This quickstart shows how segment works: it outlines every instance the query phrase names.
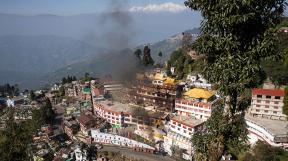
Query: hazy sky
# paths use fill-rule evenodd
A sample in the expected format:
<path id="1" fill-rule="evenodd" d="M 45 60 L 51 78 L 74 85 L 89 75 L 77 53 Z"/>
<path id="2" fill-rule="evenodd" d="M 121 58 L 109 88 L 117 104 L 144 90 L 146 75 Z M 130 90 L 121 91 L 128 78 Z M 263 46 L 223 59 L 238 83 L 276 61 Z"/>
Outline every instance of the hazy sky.
<path id="1" fill-rule="evenodd" d="M 184 0 L 0 0 L 0 12 L 3 13 L 27 14 L 51 14 L 70 15 L 84 13 L 103 12 L 111 2 L 115 1 L 120 2 L 125 4 L 128 9 L 134 8 L 134 10 L 144 9 L 145 11 L 149 11 L 153 10 L 158 11 L 162 11 L 162 9 L 166 9 L 168 11 L 181 11 L 184 7 Z"/>

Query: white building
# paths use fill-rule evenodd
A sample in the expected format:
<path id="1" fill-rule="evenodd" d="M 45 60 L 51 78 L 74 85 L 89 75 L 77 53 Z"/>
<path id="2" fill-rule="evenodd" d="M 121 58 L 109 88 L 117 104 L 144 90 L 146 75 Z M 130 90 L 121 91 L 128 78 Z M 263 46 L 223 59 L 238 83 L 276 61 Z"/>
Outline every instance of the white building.
<path id="1" fill-rule="evenodd" d="M 284 90 L 264 89 L 252 89 L 252 97 L 251 108 L 249 109 L 249 113 L 254 116 L 257 116 L 272 119 L 282 120 L 286 120 L 287 116 L 282 112 L 283 110 L 284 102 L 283 104 L 284 96 Z"/>
<path id="2" fill-rule="evenodd" d="M 197 88 L 205 88 L 210 89 L 212 88 L 212 84 L 207 81 L 202 75 L 198 74 L 188 74 L 186 79 L 189 84 L 189 86 L 193 86 Z"/>
<path id="3" fill-rule="evenodd" d="M 288 147 L 288 121 L 272 120 L 258 117 L 254 117 L 248 114 L 245 117 L 246 122 L 248 131 L 249 131 L 249 135 L 248 135 L 250 143 L 253 144 L 257 142 L 259 140 L 264 141 L 269 144 L 273 146 L 282 147 L 287 149 Z"/>
<path id="4" fill-rule="evenodd" d="M 217 106 L 218 106 L 219 100 L 212 92 L 207 90 L 203 89 L 194 88 L 185 93 L 184 94 L 184 98 L 179 98 L 175 100 L 175 109 L 179 115 L 188 116 L 190 116 L 194 117 L 198 119 L 207 120 L 211 115 L 213 109 Z"/>
<path id="5" fill-rule="evenodd" d="M 93 141 L 98 143 L 109 144 L 120 146 L 128 147 L 130 148 L 134 148 L 136 147 L 146 149 L 155 150 L 155 148 L 143 143 L 132 140 L 128 138 L 113 134 L 99 132 L 99 130 L 91 130 L 91 134 L 92 140 Z"/>
<path id="6" fill-rule="evenodd" d="M 182 154 L 182 158 L 188 160 L 192 160 L 193 152 L 194 154 L 191 139 L 195 129 L 202 126 L 204 122 L 191 117 L 183 116 L 175 116 L 173 117 L 172 117 L 169 123 L 169 130 L 166 137 L 165 135 L 164 138 L 164 143 L 163 145 L 165 150 L 169 155 L 173 155 L 173 148 L 177 147 L 186 151 Z"/>
<path id="7" fill-rule="evenodd" d="M 87 154 L 86 150 L 83 150 L 83 151 L 79 148 L 81 147 L 77 147 L 74 151 L 75 156 L 76 160 L 77 161 L 88 161 L 87 158 Z"/>

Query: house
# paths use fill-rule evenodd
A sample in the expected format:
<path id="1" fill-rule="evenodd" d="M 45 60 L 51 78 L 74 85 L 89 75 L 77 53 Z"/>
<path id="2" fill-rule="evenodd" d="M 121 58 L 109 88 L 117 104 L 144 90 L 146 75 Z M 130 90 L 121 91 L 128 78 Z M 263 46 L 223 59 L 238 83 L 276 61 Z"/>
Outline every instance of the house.
<path id="1" fill-rule="evenodd" d="M 88 135 L 88 131 L 93 127 L 95 126 L 95 120 L 93 116 L 91 115 L 80 115 L 80 116 L 76 118 L 78 119 L 76 119 L 80 126 L 80 129 L 82 133 Z"/>
<path id="2" fill-rule="evenodd" d="M 254 88 L 256 89 L 252 89 L 252 97 L 251 106 L 249 110 L 250 115 L 255 116 L 267 118 L 269 119 L 286 120 L 287 116 L 282 112 L 283 110 L 284 102 L 283 104 L 284 96 L 284 90 L 266 89 L 260 89 Z"/>

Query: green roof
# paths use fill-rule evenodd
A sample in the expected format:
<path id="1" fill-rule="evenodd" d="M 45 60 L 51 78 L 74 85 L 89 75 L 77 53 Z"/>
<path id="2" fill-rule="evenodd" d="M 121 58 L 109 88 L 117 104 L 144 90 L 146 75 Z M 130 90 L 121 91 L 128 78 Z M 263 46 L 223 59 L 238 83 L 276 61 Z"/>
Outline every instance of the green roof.
<path id="1" fill-rule="evenodd" d="M 91 93 L 91 89 L 89 88 L 84 88 L 82 91 L 85 93 Z"/>

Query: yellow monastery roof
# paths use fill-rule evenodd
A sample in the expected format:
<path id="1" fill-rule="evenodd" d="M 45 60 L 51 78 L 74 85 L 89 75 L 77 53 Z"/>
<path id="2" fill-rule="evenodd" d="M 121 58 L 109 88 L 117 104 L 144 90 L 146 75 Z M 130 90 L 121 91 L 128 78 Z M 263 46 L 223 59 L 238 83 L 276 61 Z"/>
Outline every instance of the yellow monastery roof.
<path id="1" fill-rule="evenodd" d="M 168 77 L 167 78 L 164 83 L 165 84 L 172 84 L 176 83 L 175 79 Z"/>
<path id="2" fill-rule="evenodd" d="M 155 80 L 164 80 L 165 79 L 163 74 L 157 73 L 156 73 L 154 77 Z"/>
<path id="3" fill-rule="evenodd" d="M 194 88 L 184 93 L 184 96 L 187 96 L 193 98 L 200 98 L 207 99 L 214 95 L 213 93 L 207 90 L 198 88 Z"/>

